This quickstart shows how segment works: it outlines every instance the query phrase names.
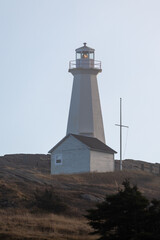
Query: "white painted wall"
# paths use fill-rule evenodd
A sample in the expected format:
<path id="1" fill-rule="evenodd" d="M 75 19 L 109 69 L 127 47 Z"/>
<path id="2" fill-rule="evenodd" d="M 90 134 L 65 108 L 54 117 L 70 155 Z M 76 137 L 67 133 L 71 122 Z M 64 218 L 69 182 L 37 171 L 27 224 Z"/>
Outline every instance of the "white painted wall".
<path id="1" fill-rule="evenodd" d="M 114 170 L 114 154 L 111 154 L 102 152 L 92 151 L 94 150 L 90 151 L 90 171 L 93 172 L 113 172 Z"/>
<path id="2" fill-rule="evenodd" d="M 89 172 L 90 170 L 90 150 L 82 143 L 76 139 L 72 136 L 70 136 L 54 150 L 51 154 L 51 174 L 61 174 L 66 173 L 64 174 L 74 173 Z M 55 162 L 55 155 L 57 154 L 61 154 L 62 156 L 62 164 L 60 165 L 56 165 Z"/>
<path id="3" fill-rule="evenodd" d="M 74 134 L 82 135 L 87 136 L 94 137 L 105 143 L 104 129 L 103 124 L 101 109 L 97 81 L 97 74 L 102 70 L 98 69 L 70 69 L 69 71 L 73 74 L 74 78 L 70 107 L 68 122 L 67 130 L 67 134 L 73 133 Z"/>

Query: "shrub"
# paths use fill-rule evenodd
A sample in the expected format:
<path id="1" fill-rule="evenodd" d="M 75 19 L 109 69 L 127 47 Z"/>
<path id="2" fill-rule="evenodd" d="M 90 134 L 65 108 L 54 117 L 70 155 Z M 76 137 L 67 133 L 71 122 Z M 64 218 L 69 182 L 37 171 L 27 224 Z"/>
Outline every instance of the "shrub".
<path id="1" fill-rule="evenodd" d="M 61 213 L 65 212 L 67 208 L 67 206 L 66 204 L 62 202 L 61 198 L 55 193 L 53 189 L 50 188 L 50 189 L 47 188 L 42 191 L 38 189 L 36 191 L 34 194 L 34 198 L 35 200 L 34 202 L 35 204 L 38 208 L 48 212 Z"/>

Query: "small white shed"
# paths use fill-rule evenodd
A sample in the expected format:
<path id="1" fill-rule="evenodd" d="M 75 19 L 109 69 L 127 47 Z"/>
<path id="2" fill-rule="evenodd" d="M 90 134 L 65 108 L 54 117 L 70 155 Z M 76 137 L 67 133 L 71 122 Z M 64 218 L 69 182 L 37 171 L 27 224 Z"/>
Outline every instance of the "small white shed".
<path id="1" fill-rule="evenodd" d="M 114 155 L 116 152 L 105 144 L 96 138 L 72 134 L 70 134 L 65 137 L 48 152 L 51 154 L 51 174 L 70 174 L 74 173 L 95 172 L 114 172 Z"/>

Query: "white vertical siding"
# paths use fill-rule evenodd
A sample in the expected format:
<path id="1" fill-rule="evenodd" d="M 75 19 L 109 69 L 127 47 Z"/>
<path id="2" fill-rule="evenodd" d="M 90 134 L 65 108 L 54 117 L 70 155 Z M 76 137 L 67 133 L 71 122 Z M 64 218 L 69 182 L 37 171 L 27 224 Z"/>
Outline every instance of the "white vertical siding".
<path id="1" fill-rule="evenodd" d="M 94 150 L 90 151 L 90 171 L 93 172 L 113 172 L 114 170 L 114 154 L 111 154 L 102 152 L 94 151 L 92 151 Z"/>
<path id="2" fill-rule="evenodd" d="M 72 136 L 70 136 L 63 142 L 52 152 L 51 157 L 51 174 L 61 174 L 66 173 L 64 174 L 74 173 L 89 172 L 90 170 L 90 150 L 82 143 L 76 139 Z M 57 154 L 61 154 L 62 156 L 62 164 L 60 165 L 56 165 L 55 162 L 55 155 Z"/>

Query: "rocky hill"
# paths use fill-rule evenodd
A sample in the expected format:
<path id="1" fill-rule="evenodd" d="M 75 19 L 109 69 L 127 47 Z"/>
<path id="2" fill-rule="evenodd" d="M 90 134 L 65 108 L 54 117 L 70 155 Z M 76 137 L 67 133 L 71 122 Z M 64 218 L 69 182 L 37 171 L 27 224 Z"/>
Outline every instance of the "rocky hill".
<path id="1" fill-rule="evenodd" d="M 93 173 L 66 175 L 50 176 L 50 155 L 45 155 L 19 154 L 17 155 L 6 155 L 0 158 L 0 227 L 0 239 L 36 239 L 34 240 L 43 239 L 95 239 L 95 237 L 87 235 L 90 230 L 83 216 L 86 212 L 87 209 L 95 206 L 95 204 L 103 200 L 106 194 L 115 193 L 121 185 L 122 181 L 128 177 L 133 184 L 137 184 L 142 193 L 149 198 L 156 198 L 160 199 L 160 176 L 152 173 L 144 171 L 144 169 L 134 170 L 125 170 L 121 172 L 118 171 L 113 173 Z M 60 215 L 55 214 L 54 211 L 48 212 L 37 210 L 35 203 L 35 191 L 44 191 L 47 189 L 52 190 L 67 207 L 67 212 L 61 212 Z"/>
<path id="2" fill-rule="evenodd" d="M 125 159 L 122 164 L 123 165 L 123 169 L 126 170 L 133 170 L 140 171 L 138 170 L 154 174 L 156 175 L 160 175 L 160 164 L 158 163 L 151 163 L 140 160 L 126 159 Z M 115 162 L 115 170 L 119 170 L 119 162 L 117 159 Z"/>

